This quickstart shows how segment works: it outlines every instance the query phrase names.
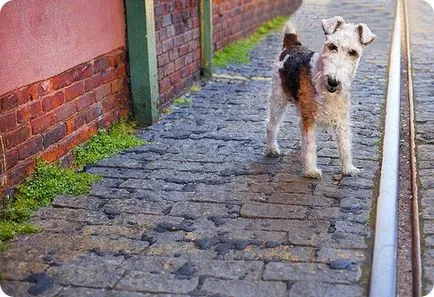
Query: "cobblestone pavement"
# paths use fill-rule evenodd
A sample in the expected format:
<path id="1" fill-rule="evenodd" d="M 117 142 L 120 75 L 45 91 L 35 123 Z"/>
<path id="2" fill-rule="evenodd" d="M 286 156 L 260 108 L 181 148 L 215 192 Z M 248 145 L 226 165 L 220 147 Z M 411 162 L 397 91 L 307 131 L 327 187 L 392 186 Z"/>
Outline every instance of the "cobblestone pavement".
<path id="1" fill-rule="evenodd" d="M 422 245 L 423 283 L 425 292 L 429 293 L 433 287 L 434 279 L 434 112 L 433 108 L 434 100 L 434 71 L 432 67 L 434 60 L 433 54 L 434 50 L 434 29 L 432 25 L 434 18 L 434 13 L 427 3 L 423 1 L 409 1 L 409 14 L 411 33 L 411 46 L 413 73 L 413 80 L 415 107 L 417 156 L 419 180 L 419 194 L 421 201 L 421 224 L 423 227 L 422 234 L 424 238 Z"/>
<path id="2" fill-rule="evenodd" d="M 278 159 L 265 158 L 265 104 L 270 85 L 270 65 L 281 45 L 281 34 L 271 34 L 252 54 L 253 61 L 248 65 L 230 67 L 217 72 L 255 79 L 214 79 L 190 97 L 192 103 L 163 117 L 159 123 L 141 132 L 140 137 L 154 142 L 102 161 L 86 170 L 104 176 L 103 180 L 94 185 L 90 195 L 77 197 L 59 197 L 52 206 L 40 210 L 33 220 L 44 229 L 41 233 L 22 237 L 9 244 L 9 251 L 0 256 L 1 270 L 5 278 L 1 283 L 2 289 L 16 297 L 39 293 L 43 296 L 328 296 L 367 296 L 373 235 L 370 217 L 379 165 L 379 145 L 381 133 L 381 112 L 385 96 L 386 75 L 393 11 L 391 1 L 340 1 L 306 1 L 293 19 L 304 43 L 312 48 L 318 48 L 324 39 L 319 19 L 340 14 L 349 21 L 367 23 L 378 38 L 363 56 L 353 93 L 354 145 L 355 165 L 364 169 L 360 177 L 333 178 L 339 171 L 338 153 L 332 136 L 324 131 L 318 135 L 319 162 L 324 174 L 323 180 L 310 180 L 300 176 L 298 121 L 293 110 L 289 112 L 280 137 L 284 156 Z"/>

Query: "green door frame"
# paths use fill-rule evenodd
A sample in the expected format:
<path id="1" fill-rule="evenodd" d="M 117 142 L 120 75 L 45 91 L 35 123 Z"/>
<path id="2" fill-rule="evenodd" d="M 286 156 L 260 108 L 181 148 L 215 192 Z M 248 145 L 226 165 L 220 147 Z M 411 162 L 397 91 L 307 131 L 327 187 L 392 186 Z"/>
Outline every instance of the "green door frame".
<path id="1" fill-rule="evenodd" d="M 127 31 L 127 38 L 129 62 L 132 99 L 133 105 L 133 111 L 137 121 L 140 126 L 147 126 L 155 123 L 158 119 L 158 100 L 159 96 L 155 30 L 154 9 L 154 0 L 125 0 Z M 200 26 L 201 62 L 201 67 L 202 75 L 206 78 L 211 78 L 212 74 L 212 55 L 213 51 L 212 34 L 212 0 L 199 0 Z"/>
<path id="2" fill-rule="evenodd" d="M 206 78 L 212 78 L 212 64 L 213 48 L 212 25 L 212 0 L 199 0 L 200 30 L 200 34 L 201 56 L 201 61 L 202 75 Z"/>
<path id="3" fill-rule="evenodd" d="M 140 126 L 146 126 L 150 125 L 158 120 L 158 96 L 159 98 L 157 63 L 155 31 L 154 10 L 154 0 L 125 0 L 127 24 L 127 34 L 131 89 L 134 115 L 137 121 Z"/>

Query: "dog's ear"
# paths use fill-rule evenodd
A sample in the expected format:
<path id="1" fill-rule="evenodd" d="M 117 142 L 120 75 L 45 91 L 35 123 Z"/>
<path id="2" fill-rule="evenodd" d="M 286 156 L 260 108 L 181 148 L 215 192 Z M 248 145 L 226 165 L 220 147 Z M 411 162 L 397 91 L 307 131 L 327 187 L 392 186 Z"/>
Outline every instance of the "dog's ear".
<path id="1" fill-rule="evenodd" d="M 345 24 L 345 23 L 344 19 L 340 16 L 336 16 L 331 18 L 322 20 L 322 25 L 325 35 L 330 35 L 336 32 L 337 29 L 342 28 Z"/>
<path id="2" fill-rule="evenodd" d="M 366 46 L 373 42 L 376 38 L 376 35 L 371 32 L 371 31 L 366 24 L 362 23 L 361 23 L 357 25 L 356 26 L 359 36 L 360 41 L 363 46 Z"/>

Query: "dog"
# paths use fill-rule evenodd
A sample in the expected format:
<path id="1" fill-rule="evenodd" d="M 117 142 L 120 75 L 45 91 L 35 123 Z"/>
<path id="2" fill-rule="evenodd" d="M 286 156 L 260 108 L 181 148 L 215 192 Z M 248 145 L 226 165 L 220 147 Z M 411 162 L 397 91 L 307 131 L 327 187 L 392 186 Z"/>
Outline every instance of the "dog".
<path id="1" fill-rule="evenodd" d="M 301 45 L 293 25 L 289 22 L 285 25 L 282 51 L 278 56 L 272 70 L 272 86 L 268 101 L 267 130 L 267 156 L 276 157 L 280 155 L 277 137 L 283 114 L 289 102 L 295 103 L 300 117 L 300 125 L 303 166 L 303 175 L 310 178 L 322 179 L 322 172 L 317 166 L 315 131 L 316 126 L 330 128 L 335 133 L 338 144 L 342 174 L 347 175 L 356 175 L 361 171 L 353 165 L 351 149 L 350 110 L 350 96 L 351 86 L 364 48 L 373 42 L 376 37 L 365 23 L 356 24 L 346 23 L 342 17 L 337 16 L 321 21 L 325 36 L 325 40 L 321 53 L 316 53 Z"/>

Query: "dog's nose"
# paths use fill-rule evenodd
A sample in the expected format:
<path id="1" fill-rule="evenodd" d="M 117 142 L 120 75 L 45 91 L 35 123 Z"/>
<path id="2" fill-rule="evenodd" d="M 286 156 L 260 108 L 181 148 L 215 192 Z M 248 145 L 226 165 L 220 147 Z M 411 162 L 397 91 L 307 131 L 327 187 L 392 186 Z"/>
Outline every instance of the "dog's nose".
<path id="1" fill-rule="evenodd" d="M 334 89 L 338 87 L 340 83 L 335 79 L 331 77 L 328 77 L 327 80 L 327 82 L 329 86 L 330 87 Z"/>

